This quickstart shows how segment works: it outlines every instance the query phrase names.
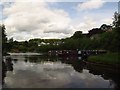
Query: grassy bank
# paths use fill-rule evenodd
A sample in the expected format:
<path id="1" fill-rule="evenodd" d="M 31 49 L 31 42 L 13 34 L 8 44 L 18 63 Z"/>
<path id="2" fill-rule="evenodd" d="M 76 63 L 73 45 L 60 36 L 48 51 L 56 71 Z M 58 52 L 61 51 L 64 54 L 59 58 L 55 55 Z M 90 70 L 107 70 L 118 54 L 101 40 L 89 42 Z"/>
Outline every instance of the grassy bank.
<path id="1" fill-rule="evenodd" d="M 88 57 L 88 61 L 97 63 L 110 64 L 120 64 L 120 53 L 107 53 L 102 55 L 92 56 Z"/>

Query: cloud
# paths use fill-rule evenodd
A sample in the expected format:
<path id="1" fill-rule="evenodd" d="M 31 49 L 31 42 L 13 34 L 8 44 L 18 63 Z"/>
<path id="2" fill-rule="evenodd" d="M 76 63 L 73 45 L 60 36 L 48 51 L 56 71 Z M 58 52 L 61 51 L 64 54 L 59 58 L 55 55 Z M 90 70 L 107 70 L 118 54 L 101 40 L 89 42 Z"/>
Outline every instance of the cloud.
<path id="1" fill-rule="evenodd" d="M 5 24 L 7 29 L 7 33 L 9 37 L 13 37 L 18 40 L 27 40 L 31 38 L 32 37 L 46 38 L 46 37 L 50 38 L 51 37 L 60 37 L 62 38 L 70 34 L 71 33 L 69 29 L 69 24 L 71 21 L 71 20 L 68 13 L 61 9 L 51 9 L 49 8 L 47 3 L 43 2 L 37 2 L 39 3 L 31 2 L 26 2 L 28 3 L 22 2 L 16 2 L 12 4 L 8 7 L 5 7 L 3 11 L 5 16 L 7 17 L 4 21 Z M 49 32 L 49 36 L 48 34 Z"/>
<path id="2" fill-rule="evenodd" d="M 88 33 L 88 31 L 97 25 L 96 19 L 95 21 L 94 18 L 88 16 L 84 16 L 83 19 L 84 20 L 80 23 L 76 25 L 78 26 L 74 27 L 76 31 L 77 30 L 82 31 L 84 33 Z"/>
<path id="3" fill-rule="evenodd" d="M 99 27 L 103 24 L 107 24 L 108 25 L 112 24 L 112 20 L 113 22 L 112 18 L 113 17 L 111 17 L 104 15 L 104 17 L 101 17 L 97 18 L 98 15 L 97 14 L 93 15 L 89 15 L 85 14 L 85 17 L 84 15 L 82 19 L 78 17 L 76 19 L 75 18 L 73 22 L 76 22 L 74 23 L 73 24 L 73 29 L 72 27 L 73 32 L 78 31 L 82 31 L 84 33 L 88 33 L 88 31 L 94 28 L 101 28 Z"/>
<path id="4" fill-rule="evenodd" d="M 0 20 L 0 25 L 2 25 L 2 20 Z"/>
<path id="5" fill-rule="evenodd" d="M 107 18 L 102 20 L 101 21 L 101 22 L 109 24 L 112 24 L 113 21 L 112 18 Z"/>
<path id="6" fill-rule="evenodd" d="M 85 10 L 97 9 L 101 7 L 102 7 L 105 2 L 106 1 L 100 0 L 88 0 L 88 1 L 81 3 L 78 4 L 76 8 L 78 11 Z"/>
<path id="7" fill-rule="evenodd" d="M 94 0 L 90 0 L 82 3 L 79 3 L 77 7 L 80 11 L 73 14 L 76 16 L 72 17 L 72 19 L 70 15 L 74 13 L 72 12 L 70 12 L 66 10 L 70 7 L 66 8 L 57 8 L 53 7 L 53 8 L 50 7 L 51 1 L 50 3 L 46 2 L 20 2 L 8 3 L 4 3 L 4 8 L 3 13 L 6 18 L 3 20 L 7 30 L 7 34 L 9 38 L 12 37 L 17 40 L 28 40 L 32 38 L 64 38 L 69 37 L 73 35 L 75 31 L 83 31 L 83 33 L 86 33 L 93 28 L 99 27 L 104 23 L 108 24 L 112 22 L 111 18 L 112 18 L 111 12 L 110 10 L 107 14 L 106 11 L 109 11 L 105 9 L 99 12 L 92 11 L 92 9 L 96 9 L 101 7 L 104 3 L 102 0 L 92 1 Z M 85 10 L 89 10 L 91 11 L 83 12 L 81 11 L 82 10 L 87 11 Z M 52 2 L 53 4 L 51 5 L 54 5 L 54 2 Z M 73 7 L 75 7 L 74 5 Z M 62 6 L 62 3 L 61 4 Z"/>

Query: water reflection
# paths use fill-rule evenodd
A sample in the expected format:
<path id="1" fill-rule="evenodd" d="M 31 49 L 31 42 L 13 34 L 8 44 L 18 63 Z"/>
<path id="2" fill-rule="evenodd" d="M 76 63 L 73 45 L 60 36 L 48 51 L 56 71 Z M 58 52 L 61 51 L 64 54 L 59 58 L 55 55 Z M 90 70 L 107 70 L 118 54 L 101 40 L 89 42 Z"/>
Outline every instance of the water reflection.
<path id="1" fill-rule="evenodd" d="M 6 58 L 5 63 L 7 70 L 8 71 L 13 71 L 13 65 L 11 57 L 7 57 L 9 58 Z M 14 62 L 16 62 L 15 60 Z"/>
<path id="2" fill-rule="evenodd" d="M 2 84 L 4 84 L 4 80 L 6 76 L 6 72 L 9 71 L 13 71 L 13 65 L 11 57 L 8 57 L 4 60 L 2 60 Z"/>
<path id="3" fill-rule="evenodd" d="M 114 86 L 114 88 L 120 88 L 120 82 L 119 78 L 120 74 L 119 69 L 115 68 L 117 69 L 106 68 L 102 67 L 92 64 L 88 63 L 89 64 L 86 64 L 87 69 L 89 69 L 89 72 L 95 75 L 99 75 L 105 79 L 105 80 L 109 80 L 110 82 L 110 86 Z"/>
<path id="4" fill-rule="evenodd" d="M 13 68 L 9 66 L 10 64 L 6 64 L 8 65 L 11 71 L 9 71 L 7 72 L 5 80 L 7 87 L 12 88 L 114 88 L 119 87 L 119 83 L 120 83 L 116 78 L 118 77 L 114 76 L 119 74 L 117 72 L 116 74 L 113 70 L 103 69 L 100 67 L 95 66 L 84 62 L 79 58 L 79 59 L 76 57 L 69 57 L 63 58 L 42 56 L 11 56 L 12 60 L 13 60 L 13 64 L 11 63 L 11 66 L 13 66 Z M 12 70 L 14 71 L 12 72 L 11 72 Z M 14 68 L 14 70 L 12 69 Z"/>
<path id="5" fill-rule="evenodd" d="M 67 58 L 69 57 L 64 58 L 66 57 L 60 59 L 62 63 L 69 64 L 75 69 L 73 70 L 76 70 L 78 72 L 82 73 L 82 72 L 84 68 L 85 63 L 81 60 L 80 59 L 79 61 L 77 57 L 72 58 L 74 57 L 71 57 Z"/>
<path id="6" fill-rule="evenodd" d="M 2 84 L 4 84 L 4 78 L 6 77 L 6 73 L 7 69 L 4 61 L 2 61 Z"/>
<path id="7" fill-rule="evenodd" d="M 18 60 L 17 59 L 13 59 L 13 60 L 15 64 Z"/>

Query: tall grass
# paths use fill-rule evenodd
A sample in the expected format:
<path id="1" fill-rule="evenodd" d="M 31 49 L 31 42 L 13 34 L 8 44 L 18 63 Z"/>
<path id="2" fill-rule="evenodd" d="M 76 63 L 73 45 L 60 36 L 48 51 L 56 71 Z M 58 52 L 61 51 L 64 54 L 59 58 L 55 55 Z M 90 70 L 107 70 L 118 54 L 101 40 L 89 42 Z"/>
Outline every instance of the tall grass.
<path id="1" fill-rule="evenodd" d="M 88 61 L 96 62 L 100 63 L 109 64 L 120 64 L 120 53 L 107 53 L 102 55 L 92 56 L 88 57 Z"/>

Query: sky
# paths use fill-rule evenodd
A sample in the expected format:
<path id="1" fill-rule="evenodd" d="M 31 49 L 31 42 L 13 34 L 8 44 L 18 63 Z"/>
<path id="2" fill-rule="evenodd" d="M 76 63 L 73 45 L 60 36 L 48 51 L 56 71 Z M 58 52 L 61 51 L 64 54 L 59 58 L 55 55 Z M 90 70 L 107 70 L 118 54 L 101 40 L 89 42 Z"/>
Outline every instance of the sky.
<path id="1" fill-rule="evenodd" d="M 115 11 L 118 11 L 118 2 L 116 1 L 112 2 L 114 1 L 109 2 L 104 0 L 84 0 L 86 1 L 81 0 L 77 0 L 69 2 L 53 0 L 50 2 L 43 0 L 29 1 L 31 0 L 23 1 L 16 0 L 14 1 L 12 0 L 11 2 L 8 0 L 9 1 L 0 2 L 0 23 L 5 24 L 6 28 L 6 32 L 8 37 L 10 38 L 13 37 L 15 41 L 16 40 L 20 41 L 27 40 L 34 38 L 50 39 L 51 38 L 64 38 L 69 37 L 73 35 L 75 31 L 81 31 L 84 33 L 86 33 L 93 28 L 98 28 L 103 24 L 108 24 L 108 25 L 112 24 L 113 18 L 112 20 Z"/>

